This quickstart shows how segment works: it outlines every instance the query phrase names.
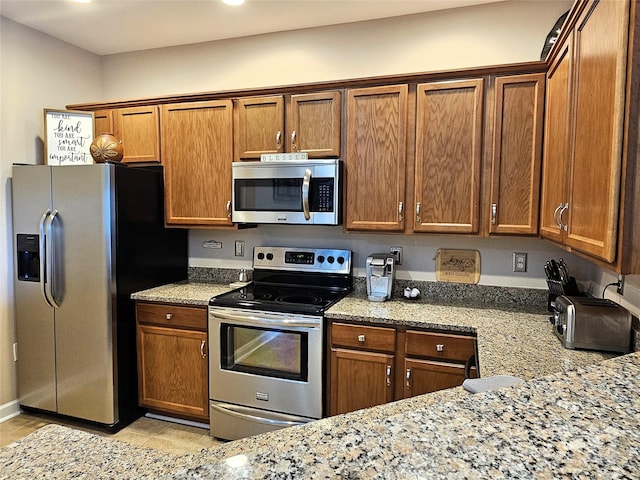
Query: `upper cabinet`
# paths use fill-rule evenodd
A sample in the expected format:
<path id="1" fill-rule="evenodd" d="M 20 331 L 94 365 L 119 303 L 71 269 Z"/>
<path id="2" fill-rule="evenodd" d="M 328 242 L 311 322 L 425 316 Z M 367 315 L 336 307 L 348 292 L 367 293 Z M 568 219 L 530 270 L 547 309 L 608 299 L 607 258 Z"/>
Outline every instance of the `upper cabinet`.
<path id="1" fill-rule="evenodd" d="M 235 101 L 235 160 L 259 160 L 262 153 L 306 152 L 310 158 L 338 157 L 340 154 L 341 132 L 341 91 L 329 91 L 327 92 L 293 95 L 279 95 L 260 97 L 240 98 Z"/>
<path id="2" fill-rule="evenodd" d="M 114 135 L 122 142 L 124 149 L 123 163 L 131 163 L 160 162 L 159 116 L 157 105 L 148 106 L 114 109 L 112 113 L 113 117 Z"/>
<path id="3" fill-rule="evenodd" d="M 629 2 L 590 0 L 577 19 L 568 40 L 562 45 L 548 74 L 547 116 L 546 143 L 543 191 L 543 236 L 564 243 L 569 247 L 610 263 L 616 261 L 619 210 L 620 206 L 626 91 Z M 558 195 L 561 184 L 563 195 Z"/>
<path id="4" fill-rule="evenodd" d="M 113 114 L 113 110 L 104 109 L 94 111 L 94 137 L 96 137 L 103 133 L 114 134 Z"/>
<path id="5" fill-rule="evenodd" d="M 161 109 L 162 141 L 162 154 L 165 171 L 165 189 L 166 221 L 167 225 L 180 226 L 232 226 L 229 208 L 231 200 L 231 167 L 233 159 L 233 107 L 231 99 L 217 101 L 197 102 L 163 105 Z"/>
<path id="6" fill-rule="evenodd" d="M 535 74 L 497 77 L 495 81 L 494 123 L 492 144 L 489 225 L 489 234 L 513 234 L 538 235 L 539 200 L 542 152 L 545 74 Z"/>
<path id="7" fill-rule="evenodd" d="M 406 84 L 348 90 L 347 98 L 345 175 L 346 179 L 345 196 L 345 229 L 350 230 L 387 231 L 404 231 L 405 175 L 407 157 L 406 146 L 407 124 L 407 104 L 408 88 Z"/>
<path id="8" fill-rule="evenodd" d="M 479 222 L 480 181 L 482 158 L 484 83 L 483 79 L 426 83 L 417 86 L 415 165 L 415 193 L 414 198 L 415 218 L 413 231 L 420 232 L 455 233 L 478 233 Z"/>

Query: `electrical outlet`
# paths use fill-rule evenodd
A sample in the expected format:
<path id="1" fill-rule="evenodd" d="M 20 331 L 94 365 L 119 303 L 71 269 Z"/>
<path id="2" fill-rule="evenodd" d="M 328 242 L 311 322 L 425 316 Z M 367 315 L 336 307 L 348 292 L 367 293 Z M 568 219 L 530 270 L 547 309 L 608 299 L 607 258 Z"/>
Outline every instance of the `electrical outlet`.
<path id="1" fill-rule="evenodd" d="M 527 253 L 521 252 L 513 252 L 513 272 L 527 272 Z"/>
<path id="2" fill-rule="evenodd" d="M 390 247 L 390 253 L 392 253 L 393 254 L 395 258 L 394 263 L 397 265 L 401 265 L 403 260 L 403 248 L 399 246 L 394 246 Z"/>
<path id="3" fill-rule="evenodd" d="M 235 256 L 244 256 L 244 241 L 236 240 L 235 243 Z"/>
<path id="4" fill-rule="evenodd" d="M 618 283 L 617 290 L 617 294 L 622 295 L 623 295 L 624 291 L 624 275 L 621 275 L 621 273 L 618 277 Z"/>

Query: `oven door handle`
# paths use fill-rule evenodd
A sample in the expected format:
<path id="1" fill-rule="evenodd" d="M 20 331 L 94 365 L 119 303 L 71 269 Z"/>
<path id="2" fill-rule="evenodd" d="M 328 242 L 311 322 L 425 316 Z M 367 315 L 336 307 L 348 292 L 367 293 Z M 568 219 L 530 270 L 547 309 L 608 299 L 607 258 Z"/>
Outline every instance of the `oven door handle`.
<path id="1" fill-rule="evenodd" d="M 239 412 L 234 409 L 232 405 L 225 404 L 223 405 L 211 403 L 211 408 L 225 414 L 244 420 L 262 424 L 283 427 L 302 425 L 309 422 L 305 421 L 290 421 L 271 419 Z"/>
<path id="2" fill-rule="evenodd" d="M 307 319 L 308 320 L 293 319 L 289 319 L 277 317 L 272 317 L 267 314 L 256 316 L 243 314 L 239 315 L 217 311 L 211 314 L 216 318 L 240 324 L 248 324 L 262 326 L 268 325 L 271 326 L 278 326 L 292 328 L 296 327 L 309 328 L 316 328 L 321 326 L 321 320 Z"/>

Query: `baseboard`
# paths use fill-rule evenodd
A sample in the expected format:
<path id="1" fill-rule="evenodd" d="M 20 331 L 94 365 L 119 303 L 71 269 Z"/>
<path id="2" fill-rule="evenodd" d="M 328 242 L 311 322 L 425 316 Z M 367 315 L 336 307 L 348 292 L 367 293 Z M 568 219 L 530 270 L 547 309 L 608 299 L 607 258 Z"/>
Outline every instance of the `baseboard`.
<path id="1" fill-rule="evenodd" d="M 19 415 L 21 412 L 19 405 L 19 400 L 16 400 L 0 405 L 0 424 L 14 417 Z"/>

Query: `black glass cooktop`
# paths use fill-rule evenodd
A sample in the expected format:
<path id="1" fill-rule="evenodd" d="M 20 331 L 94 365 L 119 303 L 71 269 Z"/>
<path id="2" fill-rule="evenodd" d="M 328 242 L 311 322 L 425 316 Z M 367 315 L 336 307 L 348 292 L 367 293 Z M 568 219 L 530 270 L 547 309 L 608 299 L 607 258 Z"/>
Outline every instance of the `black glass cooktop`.
<path id="1" fill-rule="evenodd" d="M 214 297 L 209 301 L 209 305 L 267 311 L 321 315 L 325 310 L 348 294 L 351 289 L 333 289 L 296 286 L 265 285 L 252 283 L 244 287 Z"/>

